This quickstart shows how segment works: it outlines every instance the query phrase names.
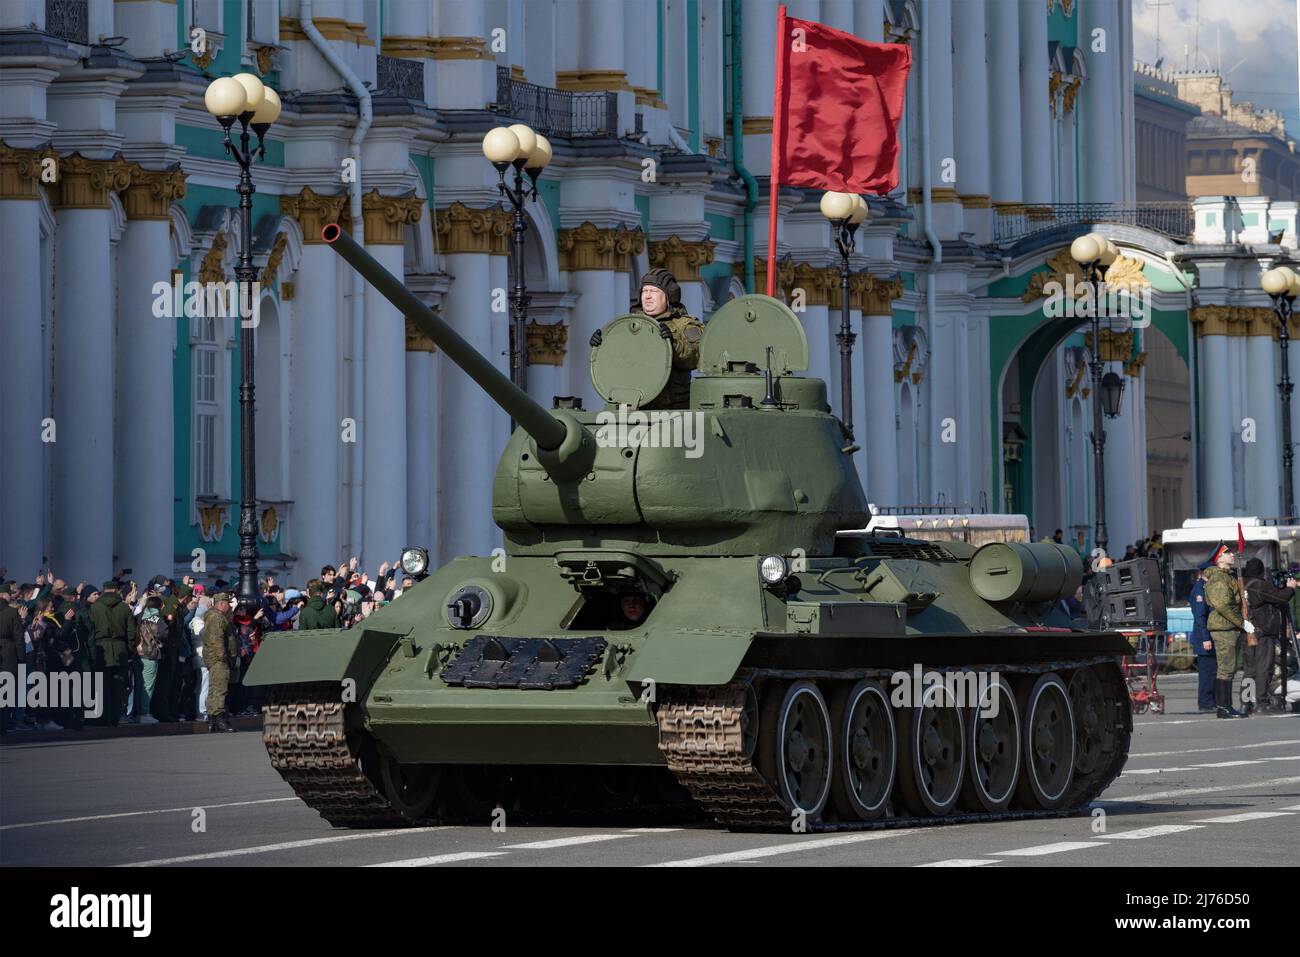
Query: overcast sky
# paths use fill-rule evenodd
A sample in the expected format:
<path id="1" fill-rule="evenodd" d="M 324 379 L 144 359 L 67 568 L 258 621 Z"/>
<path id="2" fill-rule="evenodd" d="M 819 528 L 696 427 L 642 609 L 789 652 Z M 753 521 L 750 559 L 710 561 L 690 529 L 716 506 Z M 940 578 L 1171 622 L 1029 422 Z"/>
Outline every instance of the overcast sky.
<path id="1" fill-rule="evenodd" d="M 1300 79 L 1297 72 L 1297 0 L 1133 0 L 1135 58 L 1152 64 L 1156 59 L 1157 16 L 1159 25 L 1160 51 L 1166 69 L 1201 68 L 1213 68 L 1220 63 L 1235 101 L 1250 100 L 1258 107 L 1274 108 L 1285 116 L 1288 136 L 1300 140 Z M 1200 59 L 1196 59 L 1198 9 Z"/>

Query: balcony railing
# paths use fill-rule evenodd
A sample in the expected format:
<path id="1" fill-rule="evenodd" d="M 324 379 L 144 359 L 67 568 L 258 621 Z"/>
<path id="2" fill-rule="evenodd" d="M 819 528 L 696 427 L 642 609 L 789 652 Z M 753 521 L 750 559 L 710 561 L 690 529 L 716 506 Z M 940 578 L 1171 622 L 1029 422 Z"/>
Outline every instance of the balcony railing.
<path id="1" fill-rule="evenodd" d="M 1054 216 L 1050 219 L 1031 218 L 1026 214 L 998 215 L 995 230 L 995 239 L 998 244 L 1011 243 L 1035 234 L 1073 225 L 1120 224 L 1140 227 L 1178 239 L 1190 239 L 1194 225 L 1194 213 L 1190 202 L 1148 202 L 1131 204 L 1091 203 L 1057 204 L 1041 208 L 1050 209 Z"/>
<path id="2" fill-rule="evenodd" d="M 497 67 L 497 96 L 494 108 L 496 112 L 523 122 L 544 135 L 571 138 L 617 137 L 618 133 L 617 93 L 611 92 L 579 93 L 535 85 L 514 79 L 509 68 Z"/>
<path id="3" fill-rule="evenodd" d="M 425 98 L 424 87 L 424 64 L 423 60 L 386 56 L 381 54 L 377 56 L 377 89 L 395 95 L 423 102 Z"/>
<path id="4" fill-rule="evenodd" d="M 45 33 L 72 42 L 88 45 L 88 0 L 45 0 Z"/>

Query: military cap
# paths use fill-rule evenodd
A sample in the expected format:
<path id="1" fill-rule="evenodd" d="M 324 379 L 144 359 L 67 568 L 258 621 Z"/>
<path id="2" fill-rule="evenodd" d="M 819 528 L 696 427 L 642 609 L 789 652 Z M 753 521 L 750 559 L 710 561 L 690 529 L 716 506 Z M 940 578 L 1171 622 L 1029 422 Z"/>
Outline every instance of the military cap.
<path id="1" fill-rule="evenodd" d="M 222 602 L 231 602 L 232 598 L 231 594 L 227 592 L 217 592 L 211 596 L 211 602 L 214 604 Z"/>

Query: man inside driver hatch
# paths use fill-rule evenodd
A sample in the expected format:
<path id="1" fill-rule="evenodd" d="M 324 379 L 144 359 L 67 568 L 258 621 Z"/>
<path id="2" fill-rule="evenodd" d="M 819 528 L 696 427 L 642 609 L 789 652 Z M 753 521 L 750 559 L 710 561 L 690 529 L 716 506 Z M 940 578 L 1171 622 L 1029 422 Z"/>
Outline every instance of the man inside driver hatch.
<path id="1" fill-rule="evenodd" d="M 699 319 L 689 315 L 681 302 L 680 286 L 672 273 L 665 269 L 659 268 L 646 273 L 641 279 L 639 296 L 630 309 L 630 313 L 646 315 L 658 321 L 661 337 L 670 340 L 672 348 L 672 367 L 667 384 L 656 398 L 640 407 L 646 409 L 684 409 L 689 407 L 690 373 L 698 366 L 699 346 L 704 328 Z M 597 330 L 589 340 L 593 349 L 601 344 L 603 331 Z"/>

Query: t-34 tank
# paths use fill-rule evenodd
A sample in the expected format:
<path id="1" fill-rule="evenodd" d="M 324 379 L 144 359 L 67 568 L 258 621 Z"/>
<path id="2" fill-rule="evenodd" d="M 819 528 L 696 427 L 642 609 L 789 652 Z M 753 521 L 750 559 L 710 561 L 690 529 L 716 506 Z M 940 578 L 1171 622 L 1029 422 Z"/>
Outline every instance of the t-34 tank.
<path id="1" fill-rule="evenodd" d="M 689 408 L 636 419 L 635 408 L 656 395 L 669 374 L 670 347 L 646 316 L 623 316 L 608 325 L 592 362 L 593 381 L 610 404 L 605 410 L 545 409 L 525 395 L 334 225 L 323 239 L 436 343 L 517 425 L 492 478 L 492 517 L 504 534 L 505 557 L 457 557 L 352 630 L 279 634 L 262 643 L 247 683 L 272 687 L 263 734 L 272 762 L 303 800 L 335 825 L 370 826 L 422 820 L 486 818 L 494 807 L 573 810 L 661 802 L 675 792 L 730 827 L 810 830 L 1075 813 L 1117 777 L 1127 756 L 1132 721 L 1118 660 L 1130 647 L 1119 634 L 1076 629 L 1058 606 L 1080 582 L 1082 566 L 1075 552 L 1052 544 L 940 544 L 891 535 L 837 535 L 866 525 L 869 509 L 852 462 L 853 440 L 827 407 L 825 383 L 805 375 L 808 348 L 800 322 L 780 301 L 745 295 L 720 308 L 706 328 Z"/>

